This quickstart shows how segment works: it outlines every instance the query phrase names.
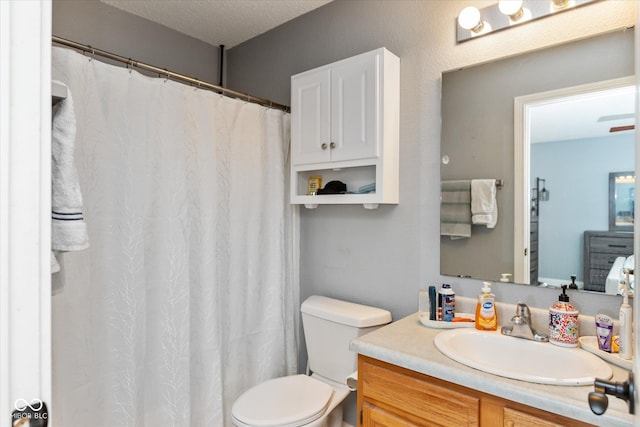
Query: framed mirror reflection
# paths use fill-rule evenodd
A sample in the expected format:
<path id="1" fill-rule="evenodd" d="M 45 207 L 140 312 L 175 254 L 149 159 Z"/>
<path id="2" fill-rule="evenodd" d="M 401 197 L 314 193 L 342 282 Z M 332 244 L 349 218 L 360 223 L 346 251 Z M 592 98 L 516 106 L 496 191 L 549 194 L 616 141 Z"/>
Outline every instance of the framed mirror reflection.
<path id="1" fill-rule="evenodd" d="M 457 239 L 441 235 L 441 275 L 498 281 L 503 273 L 511 273 L 515 283 L 552 286 L 571 282 L 570 276 L 576 275 L 578 284 L 584 283 L 584 232 L 590 230 L 609 231 L 608 193 L 608 174 L 612 171 L 633 170 L 634 130 L 609 134 L 608 129 L 622 124 L 634 110 L 584 114 L 581 107 L 563 105 L 567 102 L 548 98 L 550 92 L 626 78 L 633 75 L 633 29 L 594 37 L 467 68 L 444 73 L 442 77 L 442 104 L 441 181 L 490 178 L 504 179 L 503 189 L 495 194 L 499 209 L 497 225 L 492 229 L 472 225 L 470 238 Z M 526 127 L 524 117 L 515 117 L 515 98 L 544 94 L 548 97 L 541 103 L 550 108 L 549 121 L 534 119 Z M 587 128 L 579 120 L 596 116 L 594 120 L 607 129 L 607 135 L 576 134 L 576 129 Z M 603 141 L 612 135 L 618 146 Z"/>
<path id="2" fill-rule="evenodd" d="M 635 171 L 627 171 L 625 172 L 611 172 L 609 175 L 609 231 L 619 231 L 632 232 L 634 223 L 635 195 Z"/>

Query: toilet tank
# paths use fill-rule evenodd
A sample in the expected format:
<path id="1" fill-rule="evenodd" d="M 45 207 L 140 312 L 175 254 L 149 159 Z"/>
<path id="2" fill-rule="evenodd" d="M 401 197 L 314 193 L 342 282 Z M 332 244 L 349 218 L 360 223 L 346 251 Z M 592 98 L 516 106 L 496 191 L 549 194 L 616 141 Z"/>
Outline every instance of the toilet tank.
<path id="1" fill-rule="evenodd" d="M 343 301 L 321 296 L 311 296 L 301 304 L 302 319 L 310 370 L 314 373 L 340 384 L 344 384 L 347 376 L 357 370 L 357 354 L 351 351 L 349 347 L 351 340 L 374 330 L 391 322 L 391 313 L 387 310 Z"/>

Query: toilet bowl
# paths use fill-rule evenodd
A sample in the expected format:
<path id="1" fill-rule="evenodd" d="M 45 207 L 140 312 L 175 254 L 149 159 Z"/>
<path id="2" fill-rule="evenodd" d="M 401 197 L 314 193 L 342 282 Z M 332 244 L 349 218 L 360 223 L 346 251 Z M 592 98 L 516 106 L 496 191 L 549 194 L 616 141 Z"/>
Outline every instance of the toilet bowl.
<path id="1" fill-rule="evenodd" d="M 237 427 L 342 427 L 343 411 L 342 403 L 351 391 L 346 384 L 347 377 L 354 373 L 357 368 L 357 355 L 349 350 L 351 340 L 374 330 L 391 321 L 391 314 L 386 310 L 319 296 L 311 296 L 301 304 L 303 327 L 309 360 L 308 366 L 313 375 L 294 375 L 272 379 L 259 384 L 244 392 L 234 403 L 232 409 L 232 423 Z"/>
<path id="2" fill-rule="evenodd" d="M 327 380 L 321 379 L 314 375 L 310 376 L 301 374 L 271 379 L 256 386 L 243 393 L 234 403 L 232 411 L 232 421 L 235 427 L 335 427 L 342 426 L 342 408 L 341 404 L 350 391 L 347 387 L 336 384 L 329 384 Z"/>

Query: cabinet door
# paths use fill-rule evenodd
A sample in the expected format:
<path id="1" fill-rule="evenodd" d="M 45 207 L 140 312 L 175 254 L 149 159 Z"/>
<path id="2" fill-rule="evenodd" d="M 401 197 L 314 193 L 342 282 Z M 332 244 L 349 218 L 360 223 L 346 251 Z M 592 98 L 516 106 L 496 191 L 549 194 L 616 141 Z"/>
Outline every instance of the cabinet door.
<path id="1" fill-rule="evenodd" d="M 427 426 L 468 427 L 479 427 L 480 401 L 478 397 L 467 394 L 466 390 L 453 386 L 449 383 L 433 379 L 426 380 L 409 371 L 398 368 L 383 366 L 365 361 L 361 355 L 358 368 L 359 378 L 358 383 L 360 398 L 363 402 L 363 407 L 368 403 L 379 402 L 384 403 L 385 407 L 393 408 L 396 413 L 403 414 L 406 418 Z"/>
<path id="2" fill-rule="evenodd" d="M 368 403 L 363 404 L 362 423 L 362 427 L 419 427 L 418 425 L 410 422 L 399 416 Z"/>
<path id="3" fill-rule="evenodd" d="M 335 145 L 331 152 L 331 161 L 337 161 L 374 158 L 378 156 L 380 133 L 378 127 L 380 122 L 379 116 L 381 109 L 380 72 L 382 57 L 380 53 L 361 55 L 353 58 L 349 61 L 344 61 L 332 68 L 331 77 L 331 138 Z"/>
<path id="4" fill-rule="evenodd" d="M 543 419 L 539 417 L 520 411 L 506 407 L 504 409 L 504 427 L 526 427 L 530 426 L 543 427 L 566 427 L 574 425 L 578 423 L 559 416 L 557 422 Z"/>
<path id="5" fill-rule="evenodd" d="M 329 68 L 295 77 L 292 81 L 291 109 L 292 113 L 291 120 L 291 145 L 292 165 L 328 162 L 330 158 L 330 99 L 329 85 L 330 81 L 330 71 Z"/>

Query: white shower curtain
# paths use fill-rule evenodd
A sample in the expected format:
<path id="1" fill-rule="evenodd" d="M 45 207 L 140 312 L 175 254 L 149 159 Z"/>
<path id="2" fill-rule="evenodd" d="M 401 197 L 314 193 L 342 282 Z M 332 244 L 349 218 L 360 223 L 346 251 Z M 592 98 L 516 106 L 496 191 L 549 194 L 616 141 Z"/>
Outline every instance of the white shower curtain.
<path id="1" fill-rule="evenodd" d="M 297 371 L 295 324 L 298 296 L 292 273 L 292 219 L 286 193 L 286 163 L 289 129 L 288 114 L 99 62 L 69 49 L 53 48 L 53 78 L 67 84 L 73 96 L 77 121 L 76 161 L 85 203 L 84 210 L 91 246 L 88 250 L 60 256 L 61 272 L 54 275 L 54 287 L 65 287 L 53 300 L 53 421 L 57 427 L 182 426 L 229 426 L 232 401 L 247 387 L 272 377 Z"/>

